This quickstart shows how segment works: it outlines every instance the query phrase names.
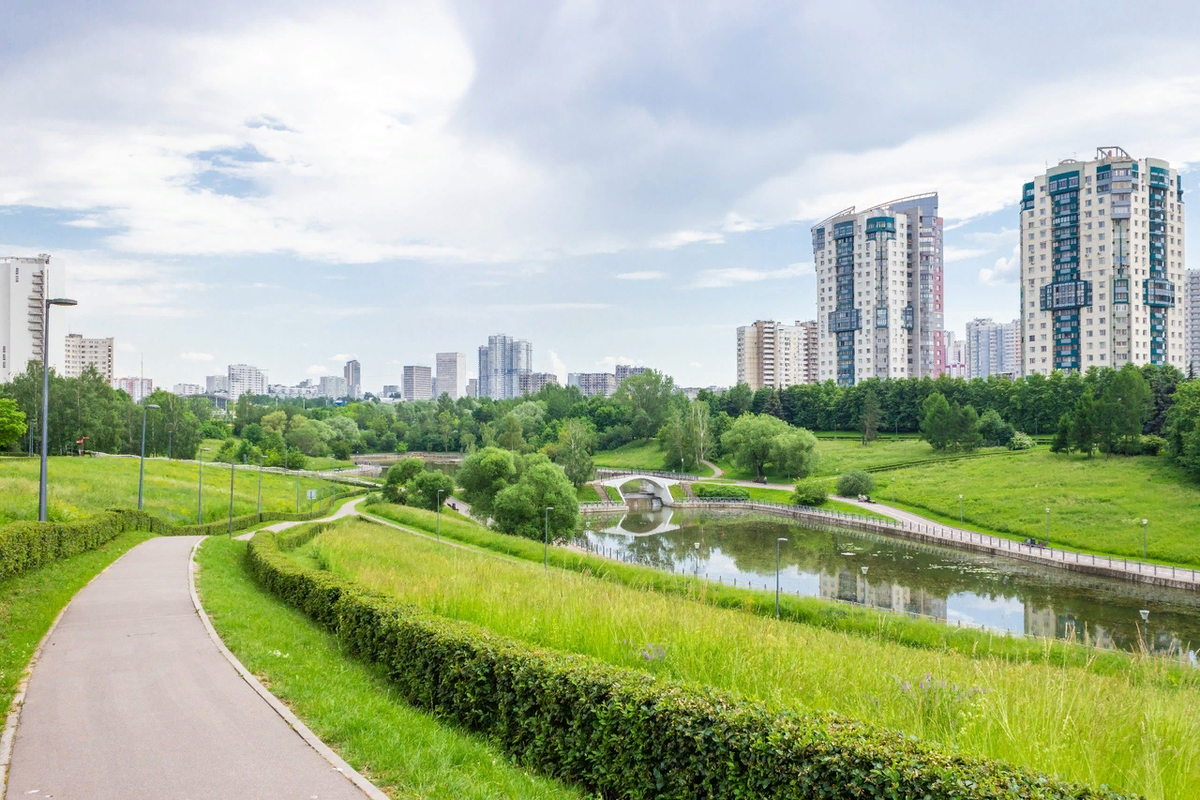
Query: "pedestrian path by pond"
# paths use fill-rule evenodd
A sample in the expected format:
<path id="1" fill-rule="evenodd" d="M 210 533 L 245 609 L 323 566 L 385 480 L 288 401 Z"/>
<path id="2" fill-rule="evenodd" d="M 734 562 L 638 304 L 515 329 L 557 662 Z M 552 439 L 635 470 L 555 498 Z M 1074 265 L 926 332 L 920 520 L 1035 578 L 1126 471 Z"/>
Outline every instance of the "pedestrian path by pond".
<path id="1" fill-rule="evenodd" d="M 588 516 L 584 539 L 607 554 L 732 584 L 774 589 L 776 540 L 782 536 L 780 580 L 783 592 L 851 602 L 885 610 L 927 616 L 946 622 L 1052 638 L 1074 638 L 1100 647 L 1133 650 L 1143 641 L 1155 652 L 1187 655 L 1200 644 L 1200 597 L 1194 592 L 1075 573 L 1020 560 L 989 556 L 890 537 L 828 527 L 810 527 L 753 513 L 678 509 L 651 513 Z M 1140 611 L 1149 610 L 1149 623 L 1143 626 Z"/>

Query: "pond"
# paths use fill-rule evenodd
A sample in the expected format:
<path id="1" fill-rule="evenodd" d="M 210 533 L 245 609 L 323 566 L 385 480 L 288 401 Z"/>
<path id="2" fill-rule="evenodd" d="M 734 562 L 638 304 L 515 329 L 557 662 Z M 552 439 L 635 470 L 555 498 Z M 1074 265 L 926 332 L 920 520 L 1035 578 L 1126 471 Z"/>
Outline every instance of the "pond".
<path id="1" fill-rule="evenodd" d="M 774 590 L 777 538 L 787 538 L 780 546 L 780 585 L 783 592 L 850 602 L 884 610 L 920 615 L 948 622 L 1045 637 L 1085 639 L 1098 647 L 1137 650 L 1140 639 L 1157 653 L 1188 653 L 1200 643 L 1200 595 L 1187 591 L 1088 576 L 1020 561 L 964 552 L 886 536 L 824 527 L 807 527 L 794 522 L 740 511 L 668 510 L 610 515 L 584 515 L 582 537 L 609 554 L 666 569 L 691 572 L 714 581 Z M 1143 627 L 1139 611 L 1149 610 L 1149 623 Z"/>

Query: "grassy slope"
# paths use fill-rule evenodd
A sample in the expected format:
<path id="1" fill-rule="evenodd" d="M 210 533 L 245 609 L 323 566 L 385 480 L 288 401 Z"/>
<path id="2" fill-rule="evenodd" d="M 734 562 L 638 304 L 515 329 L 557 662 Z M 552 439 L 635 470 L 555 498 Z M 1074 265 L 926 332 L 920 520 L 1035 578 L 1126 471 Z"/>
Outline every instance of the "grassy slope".
<path id="1" fill-rule="evenodd" d="M 103 509 L 115 507 L 136 508 L 139 460 L 131 458 L 87 458 L 55 457 L 50 459 L 48 471 L 50 518 L 54 520 L 77 519 Z M 144 496 L 146 510 L 159 517 L 183 524 L 195 523 L 198 481 L 197 464 L 147 459 Z M 36 459 L 0 459 L 0 523 L 37 518 L 39 463 Z M 230 473 L 227 465 L 204 466 L 205 518 L 211 520 L 228 514 Z M 263 472 L 263 509 L 271 511 L 295 511 L 297 478 Z M 234 515 L 254 512 L 257 504 L 258 476 L 255 471 L 236 471 Z M 308 478 L 299 478 L 301 493 L 312 487 L 324 491 L 337 491 L 334 484 Z M 302 510 L 307 510 L 307 500 L 301 500 Z"/>
<path id="2" fill-rule="evenodd" d="M 622 469 L 642 469 L 656 471 L 678 471 L 678 463 L 667 464 L 665 455 L 655 442 L 631 442 L 614 450 L 600 451 L 593 455 L 593 464 L 599 468 Z M 702 465 L 696 474 L 707 477 L 712 474 L 711 468 Z"/>
<path id="3" fill-rule="evenodd" d="M 1069 667 L 1014 664 L 918 650 L 712 607 L 681 597 L 642 592 L 565 570 L 544 575 L 537 563 L 503 561 L 360 523 L 318 538 L 313 546 L 330 569 L 447 617 L 472 621 L 509 636 L 556 649 L 582 653 L 615 664 L 729 689 L 774 704 L 815 710 L 830 709 L 948 745 L 965 753 L 996 757 L 1098 786 L 1103 783 L 1139 791 L 1152 798 L 1180 797 L 1200 783 L 1200 719 L 1191 711 L 1200 701 L 1200 690 L 1155 688 L 1133 680 L 1134 676 L 1104 677 Z"/>
<path id="4" fill-rule="evenodd" d="M 355 466 L 352 460 L 341 460 L 331 457 L 307 457 L 304 469 L 310 470 L 323 470 Z M 201 441 L 201 446 L 204 450 L 204 456 L 206 461 L 214 457 L 226 440 L 214 439 L 206 439 Z M 241 441 L 239 437 L 231 437 L 239 445 Z"/>
<path id="5" fill-rule="evenodd" d="M 224 642 L 247 667 L 349 763 L 395 797 L 498 798 L 576 798 L 582 795 L 554 781 L 533 777 L 510 764 L 497 749 L 408 706 L 390 686 L 381 670 L 343 656 L 335 639 L 302 615 L 260 589 L 244 569 L 245 543 L 214 538 L 201 547 L 199 585 L 204 604 Z"/>
<path id="6" fill-rule="evenodd" d="M 816 510 L 832 511 L 875 519 L 891 519 L 890 517 L 830 498 Z M 788 490 L 740 486 L 748 492 L 751 499 L 788 504 L 792 504 L 792 492 Z M 713 487 L 720 487 L 721 483 L 715 482 L 695 484 Z"/>
<path id="7" fill-rule="evenodd" d="M 599 502 L 601 499 L 593 485 L 589 484 L 585 484 L 576 489 L 576 497 L 579 502 L 590 502 L 592 503 Z"/>
<path id="8" fill-rule="evenodd" d="M 19 682 L 35 648 L 55 618 L 77 592 L 95 576 L 132 547 L 151 537 L 147 532 L 136 531 L 126 533 L 96 549 L 15 577 L 0 583 L 0 709 L 7 711 Z"/>

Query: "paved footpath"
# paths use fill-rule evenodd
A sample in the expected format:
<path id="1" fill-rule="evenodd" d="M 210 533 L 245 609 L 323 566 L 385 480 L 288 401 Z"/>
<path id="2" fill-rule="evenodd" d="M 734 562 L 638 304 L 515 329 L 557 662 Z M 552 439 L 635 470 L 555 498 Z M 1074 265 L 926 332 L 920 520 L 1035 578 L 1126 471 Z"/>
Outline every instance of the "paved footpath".
<path id="1" fill-rule="evenodd" d="M 198 537 L 158 537 L 134 547 L 74 598 L 43 648 L 31 676 L 16 735 L 6 797 L 69 800 L 229 800 L 281 798 L 363 800 L 366 796 L 300 737 L 237 672 L 209 636 L 191 600 L 189 585 L 190 553 Z M 338 515 L 353 513 L 352 503 L 344 505 Z"/>

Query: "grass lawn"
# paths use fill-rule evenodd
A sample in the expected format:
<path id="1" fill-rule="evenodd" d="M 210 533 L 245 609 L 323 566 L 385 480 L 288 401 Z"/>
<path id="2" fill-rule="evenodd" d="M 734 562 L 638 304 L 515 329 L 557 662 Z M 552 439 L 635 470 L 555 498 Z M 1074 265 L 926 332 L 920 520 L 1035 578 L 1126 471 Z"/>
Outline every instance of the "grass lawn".
<path id="1" fill-rule="evenodd" d="M 1042 664 L 1015 664 L 900 646 L 711 606 L 680 596 L 641 591 L 566 569 L 544 574 L 539 563 L 507 561 L 359 522 L 325 533 L 302 550 L 335 572 L 446 617 L 471 621 L 502 635 L 562 651 L 579 653 L 616 665 L 727 689 L 778 707 L 834 711 L 944 745 L 959 753 L 994 757 L 1096 786 L 1104 784 L 1142 793 L 1153 800 L 1188 796 L 1200 782 L 1200 692 L 1193 688 L 1163 688 L 1138 672 L 1163 669 L 1162 665 L 1141 662 L 1121 676 L 1100 676 L 1083 669 Z"/>
<path id="2" fill-rule="evenodd" d="M 964 495 L 963 516 L 967 526 L 1020 538 L 1035 537 L 1068 548 L 1140 559 L 1142 554 L 1142 518 L 1149 519 L 1147 549 L 1150 560 L 1200 566 L 1200 486 L 1190 480 L 1165 457 L 1139 457 L 1059 455 L 1040 448 L 1015 456 L 966 460 L 944 465 L 926 465 L 889 472 L 881 478 L 875 498 L 887 504 L 892 498 L 891 480 L 894 476 L 896 504 L 949 524 L 958 525 L 960 493 Z M 1046 508 L 1050 510 L 1048 533 Z"/>
<path id="3" fill-rule="evenodd" d="M 51 457 L 48 467 L 48 515 L 53 522 L 77 519 L 108 508 L 137 508 L 139 459 L 133 458 L 97 458 Z M 198 469 L 197 464 L 159 459 L 146 459 L 144 501 L 147 512 L 179 524 L 192 524 L 197 521 Z M 38 459 L 10 458 L 0 460 L 0 523 L 37 519 L 39 464 Z M 318 489 L 319 497 L 337 492 L 343 487 L 326 481 L 264 472 L 262 477 L 263 509 L 267 511 L 295 511 L 300 492 L 300 510 L 307 510 L 308 502 L 304 495 L 308 489 Z M 210 521 L 227 515 L 229 510 L 230 468 L 226 465 L 205 463 L 204 468 L 204 517 Z M 234 515 L 253 513 L 257 508 L 258 475 L 256 471 L 237 470 L 235 476 Z"/>
<path id="4" fill-rule="evenodd" d="M 749 493 L 751 499 L 792 505 L 792 491 L 762 487 L 737 486 Z M 815 509 L 821 511 L 834 511 L 874 519 L 891 520 L 891 517 L 833 499 L 828 499 L 825 503 Z M 721 488 L 723 484 L 716 482 L 694 484 L 698 486 Z"/>
<path id="5" fill-rule="evenodd" d="M 594 486 L 590 484 L 584 484 L 576 489 L 576 497 L 579 502 L 584 503 L 591 503 L 600 502 L 602 498 L 598 494 Z"/>
<path id="6" fill-rule="evenodd" d="M 595 452 L 593 462 L 596 467 L 601 468 L 628 470 L 642 469 L 654 471 L 678 471 L 679 467 L 678 460 L 668 465 L 665 453 L 653 442 L 639 441 L 630 443 L 613 450 Z M 702 465 L 696 474 L 702 477 L 712 475 L 712 468 Z"/>
<path id="7" fill-rule="evenodd" d="M 129 531 L 95 549 L 0 582 L 0 708 L 7 710 L 25 669 L 35 649 L 55 618 L 80 589 L 102 570 L 134 546 L 152 537 L 150 533 L 142 531 Z"/>
<path id="8" fill-rule="evenodd" d="M 608 500 L 615 502 L 624 502 L 624 499 L 620 491 L 617 487 L 609 486 L 604 487 Z"/>
<path id="9" fill-rule="evenodd" d="M 688 500 L 688 496 L 681 484 L 671 484 L 669 487 L 669 491 L 672 498 L 677 501 L 684 501 Z"/>
<path id="10" fill-rule="evenodd" d="M 327 744 L 389 795 L 404 798 L 579 798 L 584 795 L 551 779 L 534 777 L 510 763 L 497 748 L 407 705 L 378 667 L 353 660 L 342 653 L 336 640 L 299 612 L 288 607 L 257 586 L 245 568 L 246 543 L 217 537 L 207 540 L 199 553 L 199 588 L 205 608 L 223 640 L 245 666 L 282 700 Z"/>

